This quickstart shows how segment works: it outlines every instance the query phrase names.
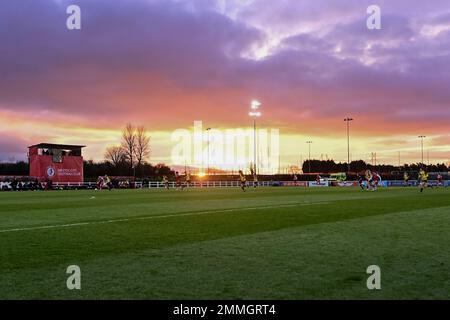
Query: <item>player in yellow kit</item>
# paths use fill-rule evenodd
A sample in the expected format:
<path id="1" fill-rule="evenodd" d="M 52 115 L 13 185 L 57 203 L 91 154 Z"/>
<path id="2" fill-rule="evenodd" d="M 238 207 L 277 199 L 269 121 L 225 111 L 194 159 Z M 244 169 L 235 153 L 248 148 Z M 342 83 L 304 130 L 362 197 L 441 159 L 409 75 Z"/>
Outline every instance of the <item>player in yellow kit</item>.
<path id="1" fill-rule="evenodd" d="M 106 186 L 107 187 L 109 191 L 111 191 L 113 187 L 112 182 L 108 175 L 105 175 L 103 181 L 104 179 L 104 186 Z"/>
<path id="2" fill-rule="evenodd" d="M 428 186 L 428 179 L 429 175 L 422 169 L 420 169 L 419 174 L 419 182 L 420 192 L 422 193 L 424 189 L 424 188 Z"/>
<path id="3" fill-rule="evenodd" d="M 404 182 L 404 186 L 406 187 L 409 186 L 409 180 L 410 178 L 408 173 L 406 172 L 404 172 L 403 178 Z"/>
<path id="4" fill-rule="evenodd" d="M 245 192 L 246 184 L 246 178 L 242 171 L 243 170 L 239 170 L 239 176 L 241 189 Z"/>
<path id="5" fill-rule="evenodd" d="M 169 187 L 169 181 L 167 176 L 165 175 L 163 175 L 163 176 L 162 182 L 164 186 L 168 191 Z"/>
<path id="6" fill-rule="evenodd" d="M 253 187 L 256 188 L 259 186 L 258 178 L 256 173 L 254 173 L 253 178 Z"/>

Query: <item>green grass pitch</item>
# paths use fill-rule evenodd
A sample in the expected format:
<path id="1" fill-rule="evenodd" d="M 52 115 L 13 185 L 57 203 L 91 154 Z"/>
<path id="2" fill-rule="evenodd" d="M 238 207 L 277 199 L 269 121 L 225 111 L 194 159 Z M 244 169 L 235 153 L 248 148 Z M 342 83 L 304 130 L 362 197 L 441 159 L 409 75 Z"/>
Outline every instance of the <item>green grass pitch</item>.
<path id="1" fill-rule="evenodd" d="M 238 189 L 140 190 L 32 192 L 22 193 L 0 193 L 0 299 L 307 299 L 450 299 L 450 189 L 430 189 L 420 194 L 417 188 L 384 189 L 377 192 L 366 192 L 356 189 L 274 188 L 249 189 L 245 194 Z M 81 290 L 68 290 L 66 269 L 70 264 L 81 267 Z M 378 265 L 381 269 L 381 290 L 367 290 L 368 265 Z"/>

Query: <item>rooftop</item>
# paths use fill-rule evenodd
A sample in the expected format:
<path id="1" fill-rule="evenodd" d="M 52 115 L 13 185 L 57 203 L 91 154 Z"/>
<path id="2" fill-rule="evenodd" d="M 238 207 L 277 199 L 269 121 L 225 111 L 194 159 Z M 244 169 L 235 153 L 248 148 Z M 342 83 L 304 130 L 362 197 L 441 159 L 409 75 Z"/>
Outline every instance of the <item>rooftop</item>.
<path id="1" fill-rule="evenodd" d="M 41 143 L 39 144 L 33 145 L 27 148 L 36 148 L 55 149 L 74 150 L 82 149 L 83 148 L 87 146 L 77 145 L 58 144 L 45 143 Z"/>

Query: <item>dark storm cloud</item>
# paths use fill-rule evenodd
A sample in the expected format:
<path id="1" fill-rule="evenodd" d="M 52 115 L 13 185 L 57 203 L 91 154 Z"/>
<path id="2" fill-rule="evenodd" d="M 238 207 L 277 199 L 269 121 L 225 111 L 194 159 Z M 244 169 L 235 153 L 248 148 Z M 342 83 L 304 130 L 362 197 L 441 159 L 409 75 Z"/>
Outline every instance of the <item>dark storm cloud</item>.
<path id="1" fill-rule="evenodd" d="M 68 31 L 65 26 L 67 0 L 60 3 L 45 1 L 8 1 L 0 3 L 0 41 L 4 49 L 1 54 L 0 67 L 4 76 L 0 79 L 0 102 L 3 108 L 18 110 L 52 109 L 69 113 L 95 113 L 108 111 L 112 114 L 126 112 L 149 94 L 168 94 L 179 89 L 204 89 L 227 81 L 229 65 L 254 41 L 262 35 L 256 30 L 242 25 L 212 11 L 195 12 L 169 1 L 134 1 L 132 5 L 127 1 L 76 1 L 82 9 L 82 31 Z"/>

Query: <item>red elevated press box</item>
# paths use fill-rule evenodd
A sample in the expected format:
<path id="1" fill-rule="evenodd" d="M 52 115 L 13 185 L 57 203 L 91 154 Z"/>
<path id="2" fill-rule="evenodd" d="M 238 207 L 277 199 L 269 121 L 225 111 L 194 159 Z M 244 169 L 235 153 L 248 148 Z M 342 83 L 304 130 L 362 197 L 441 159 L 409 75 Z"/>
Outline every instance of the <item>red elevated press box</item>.
<path id="1" fill-rule="evenodd" d="M 29 153 L 30 175 L 31 176 L 43 181 L 51 180 L 53 182 L 60 182 L 81 183 L 84 181 L 82 149 L 86 146 L 50 144 L 46 143 L 42 143 L 40 144 L 29 147 Z"/>

